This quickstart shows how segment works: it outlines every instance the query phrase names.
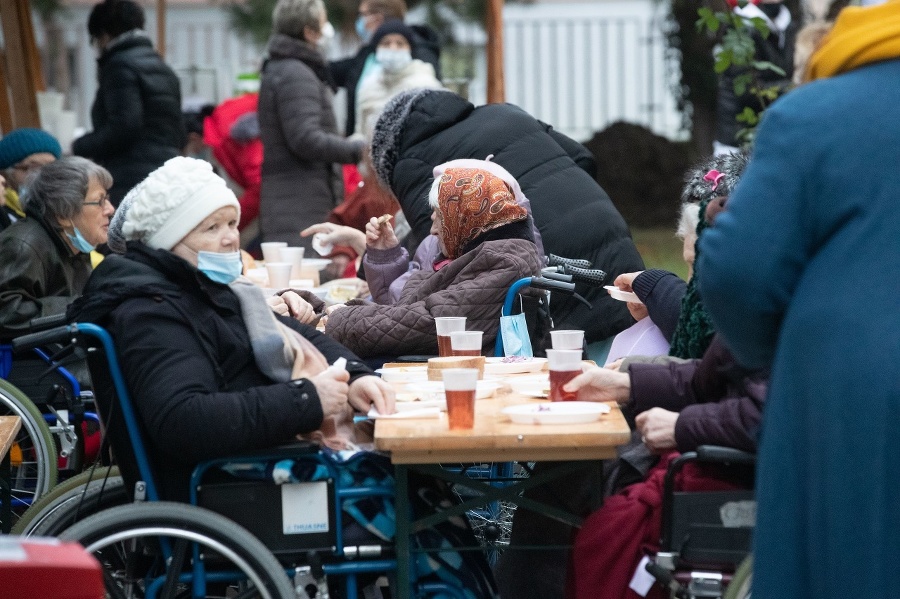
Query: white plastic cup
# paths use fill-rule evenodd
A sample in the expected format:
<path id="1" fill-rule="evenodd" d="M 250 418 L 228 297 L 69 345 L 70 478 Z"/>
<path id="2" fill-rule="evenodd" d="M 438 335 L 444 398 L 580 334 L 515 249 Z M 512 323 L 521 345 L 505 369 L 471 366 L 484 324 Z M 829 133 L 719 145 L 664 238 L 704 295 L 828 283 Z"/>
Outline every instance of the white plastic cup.
<path id="1" fill-rule="evenodd" d="M 436 317 L 435 320 L 439 356 L 444 357 L 451 356 L 450 333 L 456 331 L 465 331 L 466 317 Z"/>
<path id="2" fill-rule="evenodd" d="M 301 247 L 282 247 L 278 249 L 279 255 L 279 261 L 291 263 L 293 265 L 291 275 L 292 280 L 301 278 L 302 267 L 302 263 L 304 256 L 305 248 Z"/>
<path id="3" fill-rule="evenodd" d="M 548 349 L 546 352 L 548 360 L 550 389 L 550 401 L 569 401 L 577 399 L 577 394 L 563 391 L 562 387 L 572 379 L 582 372 L 582 349 L 570 350 Z"/>
<path id="4" fill-rule="evenodd" d="M 550 332 L 552 344 L 552 348 L 556 350 L 577 350 L 581 351 L 583 349 L 584 331 L 580 330 L 555 330 Z"/>
<path id="5" fill-rule="evenodd" d="M 481 356 L 483 331 L 454 331 L 450 333 L 451 351 L 451 355 L 456 356 Z"/>
<path id="6" fill-rule="evenodd" d="M 449 429 L 472 429 L 474 424 L 475 400 L 479 371 L 476 369 L 443 369 L 442 374 L 447 404 Z"/>
<path id="7" fill-rule="evenodd" d="M 445 335 L 449 336 L 450 333 L 456 331 L 464 331 L 465 329 L 466 317 L 435 317 L 436 330 L 438 335 Z"/>
<path id="8" fill-rule="evenodd" d="M 263 255 L 264 262 L 281 262 L 280 249 L 287 247 L 287 242 L 264 242 L 260 244 Z"/>
<path id="9" fill-rule="evenodd" d="M 275 289 L 283 289 L 288 288 L 290 284 L 291 272 L 293 265 L 288 262 L 269 262 L 267 261 L 265 265 L 268 275 L 268 287 Z"/>

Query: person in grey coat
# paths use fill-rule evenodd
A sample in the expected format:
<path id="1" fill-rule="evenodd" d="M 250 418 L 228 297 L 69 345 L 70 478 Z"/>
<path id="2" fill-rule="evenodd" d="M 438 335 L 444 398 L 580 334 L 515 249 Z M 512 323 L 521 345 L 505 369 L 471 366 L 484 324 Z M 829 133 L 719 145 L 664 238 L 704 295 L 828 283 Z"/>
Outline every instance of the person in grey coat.
<path id="1" fill-rule="evenodd" d="M 345 139 L 338 134 L 333 108 L 333 92 L 324 57 L 316 44 L 333 34 L 322 0 L 279 0 L 273 12 L 273 33 L 268 46 L 268 58 L 263 68 L 258 110 L 261 138 L 264 149 L 260 211 L 260 223 L 263 241 L 281 241 L 310 248 L 310 238 L 300 238 L 299 232 L 313 224 L 325 221 L 329 212 L 343 200 L 343 183 L 340 164 L 358 163 L 365 142 Z"/>

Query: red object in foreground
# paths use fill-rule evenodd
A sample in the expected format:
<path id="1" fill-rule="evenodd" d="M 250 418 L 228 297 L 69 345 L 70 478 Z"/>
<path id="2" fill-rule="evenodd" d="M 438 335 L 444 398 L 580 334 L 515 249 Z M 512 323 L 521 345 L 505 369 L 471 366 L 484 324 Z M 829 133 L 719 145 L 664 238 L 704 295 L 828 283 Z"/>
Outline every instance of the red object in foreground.
<path id="1" fill-rule="evenodd" d="M 0 596 L 21 599 L 102 599 L 105 595 L 101 565 L 93 556 L 87 553 L 81 545 L 71 542 L 62 542 L 55 539 L 23 538 L 3 535 L 0 539 Z"/>

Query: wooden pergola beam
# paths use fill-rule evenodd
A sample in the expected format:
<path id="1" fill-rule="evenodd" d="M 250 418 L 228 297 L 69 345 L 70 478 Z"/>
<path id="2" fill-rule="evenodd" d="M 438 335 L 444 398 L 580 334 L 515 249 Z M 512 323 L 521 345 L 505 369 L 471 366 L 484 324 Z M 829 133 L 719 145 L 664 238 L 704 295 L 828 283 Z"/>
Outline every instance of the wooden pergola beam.
<path id="1" fill-rule="evenodd" d="M 0 120 L 5 132 L 13 128 L 28 127 L 40 127 L 40 121 L 36 93 L 46 89 L 42 71 L 40 57 L 36 44 L 31 16 L 30 4 L 29 0 L 0 0 L 0 17 L 5 43 L 5 78 L 3 91 L 8 94 L 6 104 L 10 114 L 0 116 Z M 0 110 L 4 109 L 4 102 L 0 99 Z M 6 123 L 11 123 L 8 129 Z"/>
<path id="2" fill-rule="evenodd" d="M 487 42 L 487 103 L 501 103 L 505 101 L 503 22 L 503 12 L 504 0 L 487 0 L 486 24 Z"/>

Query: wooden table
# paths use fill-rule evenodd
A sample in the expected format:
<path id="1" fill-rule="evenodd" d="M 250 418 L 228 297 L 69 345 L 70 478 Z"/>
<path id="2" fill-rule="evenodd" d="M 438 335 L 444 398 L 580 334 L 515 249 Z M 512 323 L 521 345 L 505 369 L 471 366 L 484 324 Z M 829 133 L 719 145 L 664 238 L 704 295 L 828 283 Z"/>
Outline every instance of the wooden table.
<path id="1" fill-rule="evenodd" d="M 493 398 L 476 400 L 475 424 L 472 430 L 449 431 L 446 412 L 437 419 L 378 419 L 375 428 L 375 445 L 377 449 L 390 452 L 395 469 L 398 502 L 396 544 L 398 560 L 398 594 L 401 599 L 407 599 L 413 595 L 411 571 L 410 535 L 440 521 L 494 501 L 509 501 L 563 521 L 575 524 L 579 521 L 577 517 L 520 495 L 524 490 L 545 484 L 580 469 L 579 461 L 614 458 L 616 447 L 630 441 L 630 428 L 616 405 L 596 423 L 561 425 L 532 425 L 514 424 L 501 411 L 504 407 L 517 404 L 547 402 L 514 393 L 507 384 Z M 410 510 L 398 504 L 406 501 L 408 490 L 408 473 L 411 468 L 469 488 L 476 488 L 483 494 L 437 514 L 414 521 Z M 531 462 L 540 461 L 564 462 L 552 471 L 499 486 L 443 470 L 438 464 L 460 462 L 509 462 L 513 461 Z"/>
<path id="2" fill-rule="evenodd" d="M 0 504 L 2 508 L 0 512 L 0 532 L 8 533 L 12 525 L 11 516 L 10 464 L 9 452 L 21 427 L 21 419 L 17 416 L 0 416 Z"/>

